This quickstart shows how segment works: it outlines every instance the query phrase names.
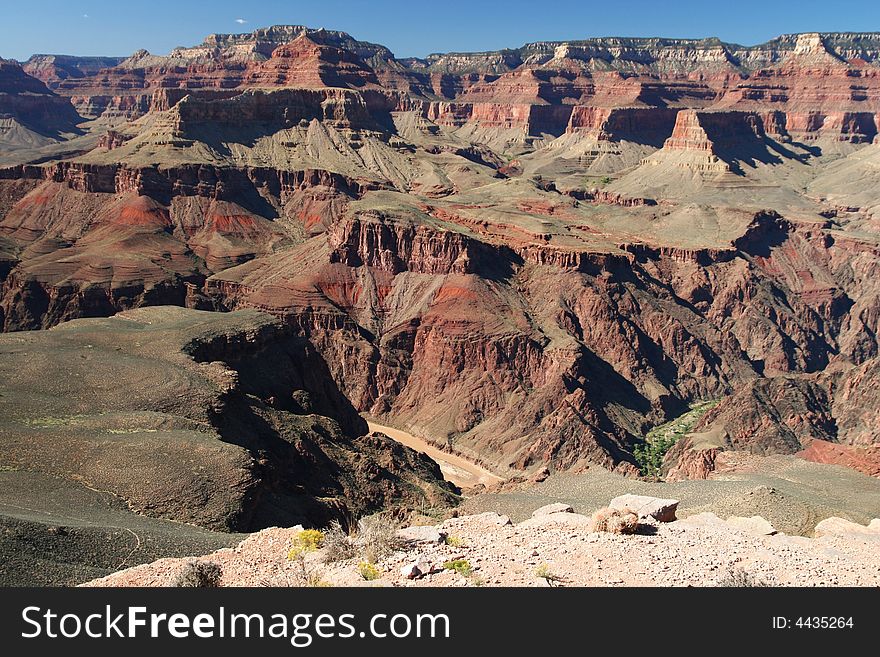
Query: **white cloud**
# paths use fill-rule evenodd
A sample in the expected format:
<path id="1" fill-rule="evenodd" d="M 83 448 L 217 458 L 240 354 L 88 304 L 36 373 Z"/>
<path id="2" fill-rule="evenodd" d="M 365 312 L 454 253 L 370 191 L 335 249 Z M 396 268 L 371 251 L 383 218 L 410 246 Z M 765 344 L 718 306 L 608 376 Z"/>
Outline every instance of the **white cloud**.
<path id="1" fill-rule="evenodd" d="M 241 25 L 243 25 L 247 23 L 248 21 L 242 18 L 238 18 L 235 22 Z"/>
<path id="2" fill-rule="evenodd" d="M 83 17 L 84 19 L 88 19 L 91 17 L 87 14 L 83 14 L 82 18 Z"/>

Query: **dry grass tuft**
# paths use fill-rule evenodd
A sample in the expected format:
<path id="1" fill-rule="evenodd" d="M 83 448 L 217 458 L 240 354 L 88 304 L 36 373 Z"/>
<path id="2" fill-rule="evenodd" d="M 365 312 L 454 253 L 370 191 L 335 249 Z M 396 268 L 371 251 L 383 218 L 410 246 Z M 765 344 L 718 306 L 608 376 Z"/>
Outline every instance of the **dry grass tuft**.
<path id="1" fill-rule="evenodd" d="M 612 509 L 607 507 L 598 510 L 592 515 L 593 531 L 603 532 L 607 532 L 615 534 L 634 534 L 638 530 L 639 524 L 639 520 L 638 515 L 628 508 L 620 509 Z"/>
<path id="2" fill-rule="evenodd" d="M 403 547 L 396 533 L 401 528 L 399 522 L 385 513 L 360 519 L 354 531 L 346 532 L 338 522 L 333 522 L 325 533 L 323 544 L 326 562 L 331 563 L 360 557 L 370 563 L 375 563 Z"/>
<path id="3" fill-rule="evenodd" d="M 198 588 L 215 588 L 220 586 L 220 581 L 222 574 L 221 566 L 212 562 L 190 561 L 184 567 L 173 583 L 173 587 Z"/>
<path id="4" fill-rule="evenodd" d="M 767 587 L 771 585 L 766 582 L 759 579 L 755 576 L 741 568 L 735 568 L 731 567 L 717 585 L 719 587 Z"/>
<path id="5" fill-rule="evenodd" d="M 397 532 L 400 528 L 400 522 L 388 514 L 378 514 L 369 517 L 363 518 L 358 522 L 357 541 L 362 547 L 363 556 L 371 563 L 375 563 L 401 548 L 402 542 L 397 536 Z"/>
<path id="6" fill-rule="evenodd" d="M 324 560 L 329 563 L 333 563 L 358 557 L 359 549 L 356 532 L 349 532 L 344 529 L 338 521 L 333 521 L 325 532 L 323 544 L 324 552 Z"/>

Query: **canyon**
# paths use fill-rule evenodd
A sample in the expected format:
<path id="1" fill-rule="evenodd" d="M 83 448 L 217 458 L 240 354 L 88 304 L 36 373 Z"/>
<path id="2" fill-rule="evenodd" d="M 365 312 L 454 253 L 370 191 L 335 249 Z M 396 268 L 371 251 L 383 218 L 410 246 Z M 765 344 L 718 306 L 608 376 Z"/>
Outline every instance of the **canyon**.
<path id="1" fill-rule="evenodd" d="M 533 43 L 505 51 L 398 58 L 388 49 L 341 32 L 279 25 L 247 34 L 209 36 L 203 44 L 158 56 L 142 50 L 125 59 L 37 55 L 24 63 L 0 60 L 0 327 L 2 400 L 56 398 L 43 376 L 102 343 L 102 367 L 112 368 L 115 334 L 130 358 L 174 362 L 198 392 L 198 409 L 235 402 L 251 424 L 225 412 L 191 418 L 162 393 L 125 413 L 152 413 L 136 430 L 165 432 L 171 452 L 210 438 L 215 482 L 184 477 L 213 501 L 201 516 L 155 490 L 133 491 L 101 471 L 82 472 L 74 456 L 45 460 L 41 440 L 87 449 L 75 422 L 37 430 L 27 417 L 79 417 L 84 406 L 43 411 L 23 404 L 5 414 L 0 465 L 82 480 L 119 495 L 141 513 L 228 531 L 251 531 L 282 521 L 315 524 L 392 505 L 452 505 L 461 491 L 445 482 L 437 464 L 370 432 L 364 417 L 433 450 L 449 475 L 461 458 L 458 484 L 474 495 L 557 473 L 604 469 L 632 479 L 645 473 L 638 456 L 650 431 L 704 402 L 713 404 L 663 456 L 658 475 L 671 481 L 715 478 L 747 455 L 750 467 L 778 454 L 880 476 L 880 141 L 880 34 L 791 34 L 748 48 L 711 39 L 603 39 Z M 181 349 L 203 327 L 238 338 L 185 354 Z M 128 341 L 132 322 L 157 335 L 161 351 Z M 24 354 L 39 353 L 44 369 L 25 382 L 11 375 L 28 362 Z M 152 439 L 141 441 L 143 468 L 162 468 L 150 454 Z M 213 390 L 228 376 L 240 381 L 234 393 Z M 88 450 L 126 449 L 110 439 Z"/>

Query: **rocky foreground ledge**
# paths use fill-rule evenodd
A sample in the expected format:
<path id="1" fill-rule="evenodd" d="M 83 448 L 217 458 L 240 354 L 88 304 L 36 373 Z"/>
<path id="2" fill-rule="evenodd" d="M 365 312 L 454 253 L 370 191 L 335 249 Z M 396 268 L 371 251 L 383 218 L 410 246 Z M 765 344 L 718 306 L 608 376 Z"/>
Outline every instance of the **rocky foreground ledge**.
<path id="1" fill-rule="evenodd" d="M 89 583 L 85 586 L 180 586 L 180 575 L 199 563 L 219 565 L 219 586 L 689 586 L 880 586 L 880 518 L 865 526 L 839 518 L 827 518 L 818 524 L 813 538 L 784 535 L 760 517 L 723 519 L 710 512 L 675 521 L 675 501 L 631 496 L 628 500 L 615 499 L 609 507 L 634 509 L 639 517 L 636 534 L 619 534 L 596 530 L 596 518 L 574 513 L 568 505 L 556 504 L 537 510 L 530 519 L 514 525 L 508 517 L 492 512 L 448 519 L 435 526 L 415 526 L 397 530 L 394 550 L 373 564 L 361 556 L 331 562 L 331 546 L 302 551 L 297 548 L 310 533 L 300 528 L 270 528 L 252 535 L 235 548 L 221 550 L 197 559 L 164 559 L 119 572 Z"/>

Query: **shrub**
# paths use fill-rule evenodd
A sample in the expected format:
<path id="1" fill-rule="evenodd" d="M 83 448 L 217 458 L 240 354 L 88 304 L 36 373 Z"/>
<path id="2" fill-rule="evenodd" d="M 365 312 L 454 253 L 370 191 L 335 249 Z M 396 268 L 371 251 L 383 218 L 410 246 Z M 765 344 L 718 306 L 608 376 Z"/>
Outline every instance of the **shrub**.
<path id="1" fill-rule="evenodd" d="M 333 584 L 326 581 L 322 578 L 321 574 L 303 560 L 297 562 L 298 568 L 292 573 L 279 568 L 277 573 L 274 577 L 268 576 L 260 579 L 260 585 L 266 587 L 272 587 L 279 586 L 279 580 L 286 580 L 287 587 L 308 588 L 332 588 Z"/>
<path id="2" fill-rule="evenodd" d="M 563 578 L 553 573 L 547 564 L 542 564 L 535 569 L 535 576 L 539 578 L 544 579 L 551 585 L 555 582 L 561 582 L 565 581 Z"/>
<path id="3" fill-rule="evenodd" d="M 661 437 L 634 447 L 633 453 L 641 474 L 644 476 L 656 478 L 660 476 L 664 458 L 669 449 L 677 442 L 675 437 Z"/>
<path id="4" fill-rule="evenodd" d="M 310 529 L 300 531 L 291 539 L 291 548 L 288 554 L 288 559 L 296 559 L 308 553 L 317 551 L 322 545 L 325 537 L 324 533 L 318 530 Z"/>
<path id="5" fill-rule="evenodd" d="M 457 536 L 450 535 L 445 538 L 445 544 L 452 547 L 459 548 L 464 547 L 465 543 L 463 539 Z"/>
<path id="6" fill-rule="evenodd" d="M 189 561 L 173 582 L 173 586 L 178 587 L 201 588 L 215 588 L 220 586 L 220 581 L 222 574 L 222 568 L 218 564 L 211 562 Z"/>
<path id="7" fill-rule="evenodd" d="M 388 514 L 377 514 L 372 516 L 361 519 L 358 523 L 356 540 L 361 549 L 363 555 L 370 563 L 375 563 L 401 548 L 402 542 L 397 536 L 397 532 L 400 528 L 399 522 Z"/>
<path id="8" fill-rule="evenodd" d="M 612 181 L 611 177 L 606 176 L 602 177 L 600 181 L 602 185 L 607 185 L 611 183 Z"/>
<path id="9" fill-rule="evenodd" d="M 396 551 L 402 546 L 402 542 L 397 536 L 397 532 L 400 528 L 400 523 L 390 515 L 384 514 L 378 514 L 373 516 L 363 518 L 358 521 L 356 533 L 356 540 L 364 556 L 370 561 L 374 563 Z"/>
<path id="10" fill-rule="evenodd" d="M 394 518 L 386 514 L 378 514 L 360 520 L 352 531 L 345 531 L 338 521 L 332 523 L 324 536 L 323 545 L 325 549 L 324 560 L 329 563 L 337 562 L 360 557 L 371 563 L 375 563 L 403 547 L 403 542 L 396 536 L 400 525 Z"/>
<path id="11" fill-rule="evenodd" d="M 344 530 L 338 521 L 333 521 L 325 533 L 324 537 L 323 546 L 325 551 L 324 560 L 329 563 L 339 562 L 357 557 L 360 549 L 357 540 L 357 536 L 356 532 L 351 533 Z"/>
<path id="12" fill-rule="evenodd" d="M 599 510 L 594 513 L 592 518 L 593 528 L 594 531 L 614 533 L 615 534 L 633 534 L 637 531 L 639 524 L 638 515 L 627 508 L 619 510 L 605 507 Z"/>
<path id="13" fill-rule="evenodd" d="M 473 573 L 473 569 L 468 561 L 463 559 L 459 559 L 452 561 L 448 561 L 444 563 L 444 569 L 452 570 L 465 577 L 469 577 Z"/>
<path id="14" fill-rule="evenodd" d="M 730 567 L 722 579 L 718 582 L 717 586 L 722 587 L 766 587 L 770 586 L 767 582 L 758 579 L 754 576 L 741 568 L 736 568 Z"/>
<path id="15" fill-rule="evenodd" d="M 373 581 L 379 579 L 381 575 L 378 569 L 372 564 L 362 560 L 358 565 L 358 572 L 363 579 L 367 581 Z"/>

